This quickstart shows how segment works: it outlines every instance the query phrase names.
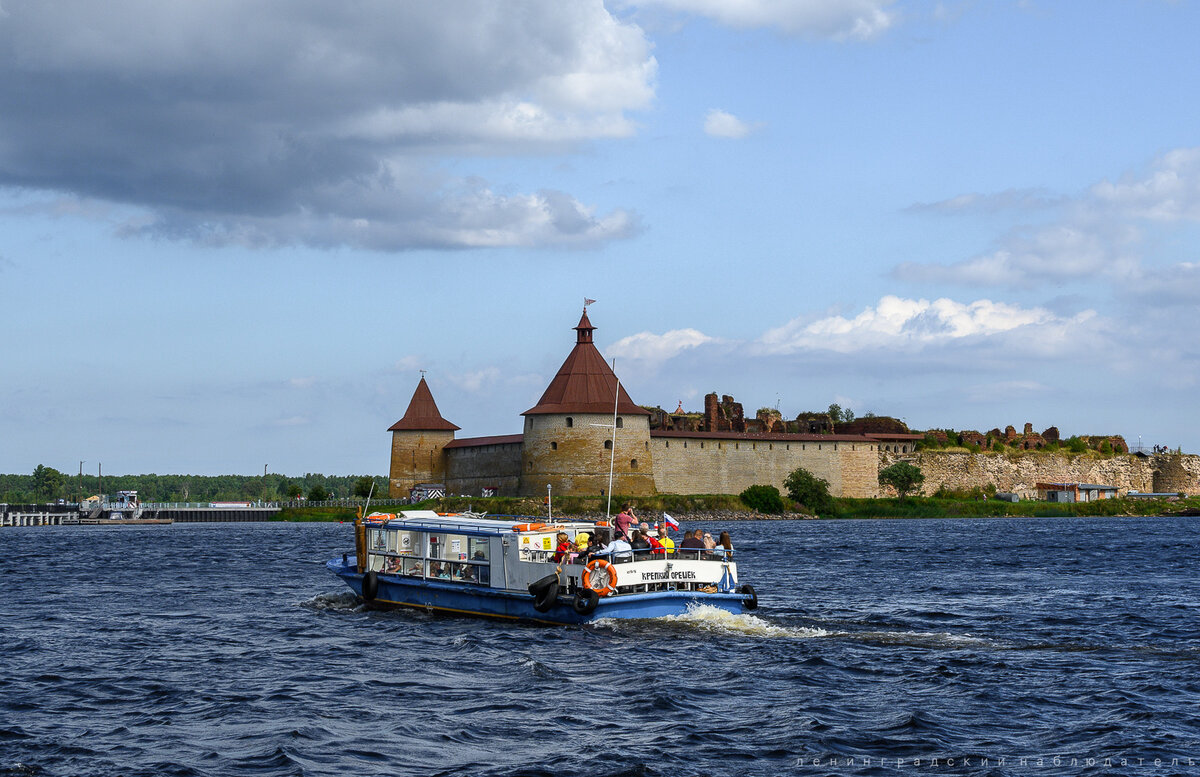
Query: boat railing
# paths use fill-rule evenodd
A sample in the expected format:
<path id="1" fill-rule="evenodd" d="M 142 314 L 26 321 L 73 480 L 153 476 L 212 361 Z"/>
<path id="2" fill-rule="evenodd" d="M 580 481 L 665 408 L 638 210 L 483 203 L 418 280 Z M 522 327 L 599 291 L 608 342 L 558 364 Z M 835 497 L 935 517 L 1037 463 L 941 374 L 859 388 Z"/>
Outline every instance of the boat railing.
<path id="1" fill-rule="evenodd" d="M 527 549 L 523 551 L 524 559 L 535 562 L 579 564 L 585 563 L 579 560 L 582 554 L 590 559 L 602 558 L 616 564 L 631 563 L 637 561 L 672 560 L 688 560 L 721 561 L 732 560 L 732 552 L 720 548 L 712 549 L 677 548 L 673 551 L 643 549 L 628 551 L 619 551 L 614 554 L 602 554 L 594 552 L 587 554 L 572 553 L 566 562 L 556 562 L 557 551 L 538 549 Z"/>

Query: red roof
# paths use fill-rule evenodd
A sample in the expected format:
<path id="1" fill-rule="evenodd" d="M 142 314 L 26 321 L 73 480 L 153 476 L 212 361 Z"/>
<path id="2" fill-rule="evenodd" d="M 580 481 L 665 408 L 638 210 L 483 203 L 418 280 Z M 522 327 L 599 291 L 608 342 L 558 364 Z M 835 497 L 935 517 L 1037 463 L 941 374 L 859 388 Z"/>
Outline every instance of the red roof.
<path id="1" fill-rule="evenodd" d="M 577 343 L 536 405 L 521 415 L 572 413 L 612 413 L 614 409 L 614 397 L 617 396 L 617 412 L 628 415 L 649 415 L 649 411 L 637 405 L 631 400 L 623 387 L 619 387 L 617 377 L 593 343 L 592 334 L 595 328 L 591 325 L 585 309 L 578 325 L 574 328 L 577 332 Z"/>
<path id="2" fill-rule="evenodd" d="M 492 436 L 482 437 L 457 439 L 445 445 L 444 448 L 461 448 L 503 444 L 521 444 L 523 441 L 523 434 L 515 434 L 513 435 Z"/>
<path id="3" fill-rule="evenodd" d="M 461 428 L 443 418 L 440 413 L 423 376 L 414 393 L 404 417 L 390 427 L 388 431 L 414 430 L 425 431 L 455 431 Z"/>

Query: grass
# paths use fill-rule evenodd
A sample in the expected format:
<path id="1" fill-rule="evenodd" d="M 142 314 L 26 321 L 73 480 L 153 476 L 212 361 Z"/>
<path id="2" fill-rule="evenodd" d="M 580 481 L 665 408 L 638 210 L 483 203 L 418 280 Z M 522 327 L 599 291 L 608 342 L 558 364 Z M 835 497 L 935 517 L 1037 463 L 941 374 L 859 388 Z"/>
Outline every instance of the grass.
<path id="1" fill-rule="evenodd" d="M 965 498 L 908 497 L 902 500 L 893 498 L 861 499 L 835 498 L 836 513 L 819 517 L 853 519 L 880 518 L 1053 517 L 1169 515 L 1186 508 L 1200 509 L 1200 496 L 1176 501 L 1141 499 L 1114 499 L 1083 503 L 1051 503 L 1035 501 L 1008 502 Z M 627 500 L 634 503 L 636 512 L 645 517 L 654 517 L 663 512 L 682 515 L 719 511 L 752 513 L 736 495 L 658 495 L 651 497 L 613 497 L 612 510 L 614 515 Z M 542 499 L 510 497 L 475 498 L 451 497 L 414 504 L 410 509 L 428 509 L 440 512 L 485 511 L 490 515 L 545 516 L 546 508 Z M 284 509 L 272 520 L 304 522 L 327 521 L 352 521 L 357 517 L 354 509 L 342 507 L 301 507 Z M 607 500 L 600 497 L 556 497 L 553 504 L 555 515 L 574 516 L 604 514 Z M 395 512 L 402 506 L 387 506 L 371 512 Z"/>

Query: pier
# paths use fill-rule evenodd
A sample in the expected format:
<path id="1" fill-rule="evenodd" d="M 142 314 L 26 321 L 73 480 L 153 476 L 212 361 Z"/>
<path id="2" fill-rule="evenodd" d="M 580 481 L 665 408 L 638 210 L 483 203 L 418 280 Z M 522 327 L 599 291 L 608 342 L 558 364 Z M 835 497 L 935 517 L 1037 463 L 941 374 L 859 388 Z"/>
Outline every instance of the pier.
<path id="1" fill-rule="evenodd" d="M 0 527 L 81 525 L 164 524 L 178 522 L 261 522 L 271 520 L 281 509 L 279 503 L 107 503 L 35 505 L 28 504 L 16 505 L 0 504 Z"/>

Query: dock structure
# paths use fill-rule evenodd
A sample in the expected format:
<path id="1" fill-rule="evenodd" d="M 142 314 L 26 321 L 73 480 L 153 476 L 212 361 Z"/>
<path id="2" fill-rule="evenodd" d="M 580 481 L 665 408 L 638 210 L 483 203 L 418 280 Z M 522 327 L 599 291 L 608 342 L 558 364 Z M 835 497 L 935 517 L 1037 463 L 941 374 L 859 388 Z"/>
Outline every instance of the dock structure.
<path id="1" fill-rule="evenodd" d="M 91 525 L 163 524 L 178 522 L 258 522 L 269 521 L 281 511 L 277 503 L 247 503 L 160 503 L 84 504 L 12 505 L 0 503 L 0 527 Z"/>
<path id="2" fill-rule="evenodd" d="M 31 526 L 62 525 L 66 523 L 78 523 L 78 517 L 58 512 L 0 511 L 0 526 Z"/>

